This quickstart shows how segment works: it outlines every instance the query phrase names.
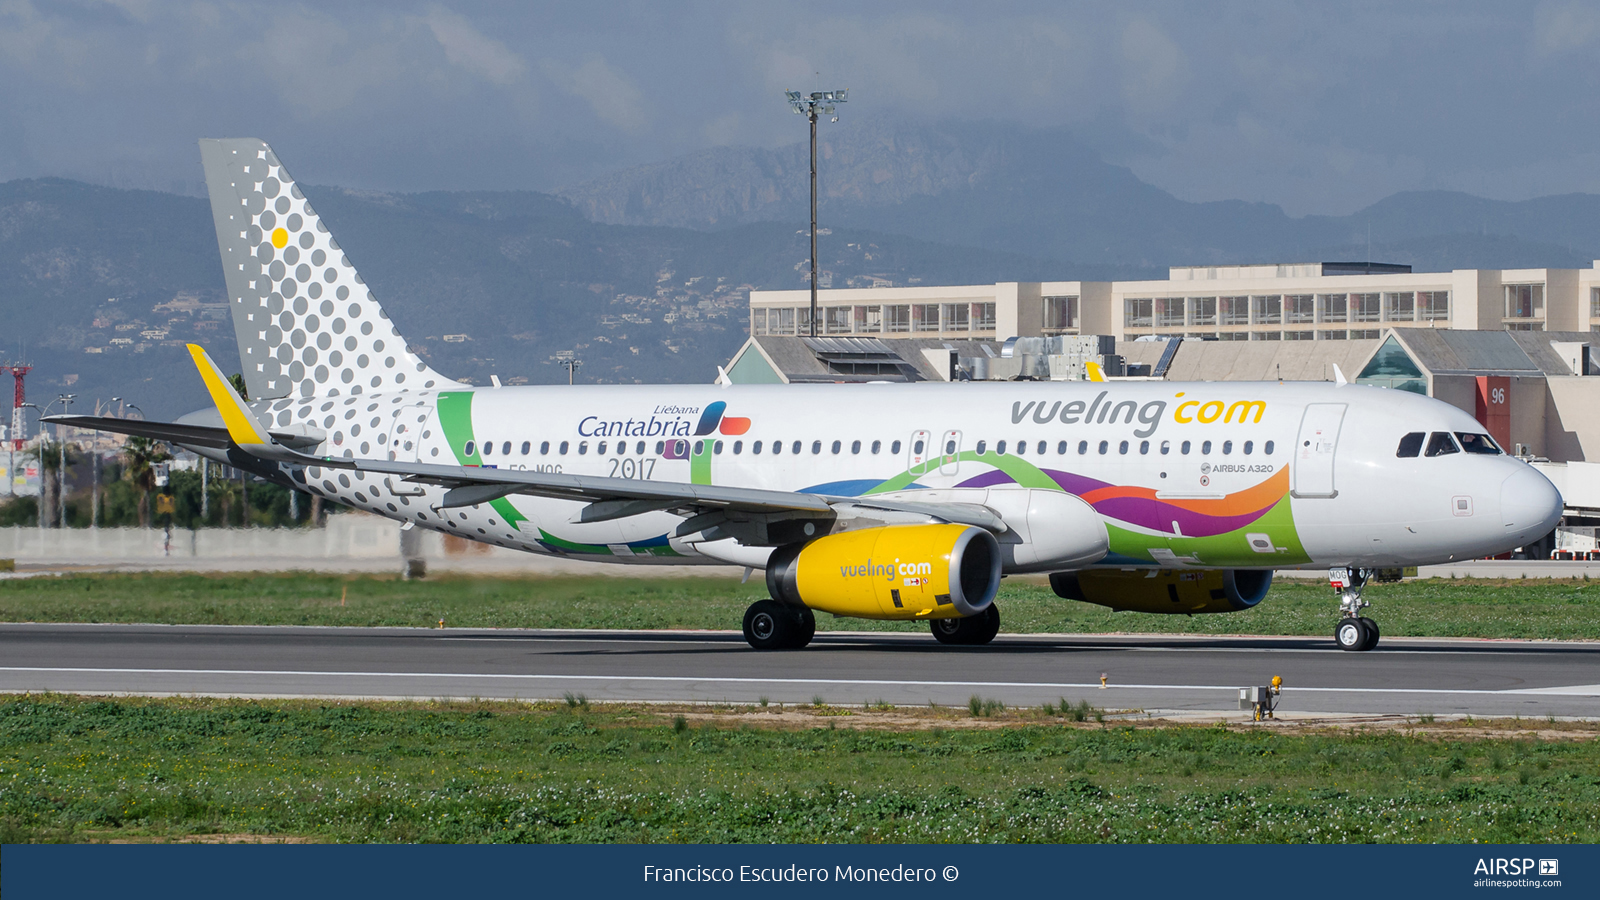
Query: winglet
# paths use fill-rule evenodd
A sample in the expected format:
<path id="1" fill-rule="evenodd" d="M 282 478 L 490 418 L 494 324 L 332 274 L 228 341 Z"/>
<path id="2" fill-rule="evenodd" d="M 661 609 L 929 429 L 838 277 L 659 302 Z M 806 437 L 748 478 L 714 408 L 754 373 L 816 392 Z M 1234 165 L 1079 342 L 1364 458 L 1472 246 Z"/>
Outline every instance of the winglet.
<path id="1" fill-rule="evenodd" d="M 238 393 L 202 347 L 195 343 L 187 346 L 212 399 L 221 415 L 232 442 L 243 448 L 259 445 L 270 445 L 274 442 Z"/>
<path id="2" fill-rule="evenodd" d="M 733 384 L 731 378 L 722 365 L 717 365 L 718 376 L 714 383 L 715 383 L 725 388 Z"/>
<path id="3" fill-rule="evenodd" d="M 1342 386 L 1348 384 L 1348 380 L 1336 362 L 1333 366 L 1336 386 Z"/>
<path id="4" fill-rule="evenodd" d="M 1092 382 L 1105 382 L 1106 380 L 1102 367 L 1097 363 L 1093 361 L 1086 361 L 1086 369 L 1088 380 Z"/>

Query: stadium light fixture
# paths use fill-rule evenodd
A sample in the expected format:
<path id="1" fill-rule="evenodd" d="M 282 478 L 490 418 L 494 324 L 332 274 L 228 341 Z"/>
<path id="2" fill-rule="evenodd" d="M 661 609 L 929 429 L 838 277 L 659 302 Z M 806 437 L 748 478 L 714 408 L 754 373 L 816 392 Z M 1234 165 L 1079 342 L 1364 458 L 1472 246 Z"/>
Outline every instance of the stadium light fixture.
<path id="1" fill-rule="evenodd" d="M 810 138 L 810 248 L 811 266 L 810 289 L 810 334 L 817 337 L 818 319 L 817 203 L 817 120 L 819 113 L 834 116 L 837 104 L 846 102 L 848 89 L 828 91 L 814 91 L 805 96 L 800 91 L 785 91 L 786 96 L 794 113 L 806 116 L 809 122 Z M 835 115 L 833 121 L 839 121 Z"/>

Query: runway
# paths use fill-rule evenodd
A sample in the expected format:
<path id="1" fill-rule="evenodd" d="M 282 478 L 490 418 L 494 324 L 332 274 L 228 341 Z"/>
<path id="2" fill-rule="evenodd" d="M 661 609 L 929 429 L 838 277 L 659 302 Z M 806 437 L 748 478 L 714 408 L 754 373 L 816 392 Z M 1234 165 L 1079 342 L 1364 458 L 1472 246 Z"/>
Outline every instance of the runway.
<path id="1" fill-rule="evenodd" d="M 1178 713 L 1237 712 L 1238 688 L 1284 677 L 1280 713 L 1600 717 L 1600 643 L 1385 638 L 1377 652 L 1338 652 L 1330 639 L 1142 636 L 1002 636 L 986 648 L 947 648 L 920 634 L 822 633 L 805 651 L 755 652 L 730 632 L 448 630 L 277 627 L 0 624 L 0 691 L 275 697 L 559 699 L 568 691 L 594 700 L 805 703 L 812 702 L 964 705 L 973 694 L 1021 707 L 1064 698 L 1106 708 Z"/>

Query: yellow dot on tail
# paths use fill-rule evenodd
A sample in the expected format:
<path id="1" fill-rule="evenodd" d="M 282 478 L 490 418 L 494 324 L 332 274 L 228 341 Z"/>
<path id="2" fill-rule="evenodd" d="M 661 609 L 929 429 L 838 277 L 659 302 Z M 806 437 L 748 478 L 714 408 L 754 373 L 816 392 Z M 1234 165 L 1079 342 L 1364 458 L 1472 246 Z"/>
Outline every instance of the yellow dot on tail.
<path id="1" fill-rule="evenodd" d="M 286 229 L 280 227 L 274 230 L 271 234 L 271 242 L 275 247 L 280 249 L 286 246 L 288 239 L 288 234 Z"/>

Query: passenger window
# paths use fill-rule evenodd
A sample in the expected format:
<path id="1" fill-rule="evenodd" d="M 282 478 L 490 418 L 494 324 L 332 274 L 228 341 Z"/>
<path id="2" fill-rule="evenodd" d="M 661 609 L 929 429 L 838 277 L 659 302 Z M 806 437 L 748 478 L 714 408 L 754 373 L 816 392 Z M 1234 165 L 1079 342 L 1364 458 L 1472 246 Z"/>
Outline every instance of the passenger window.
<path id="1" fill-rule="evenodd" d="M 494 451 L 494 446 L 492 441 L 488 441 L 483 444 L 481 448 L 481 454 L 486 457 L 491 456 Z"/>
<path id="2" fill-rule="evenodd" d="M 1047 452 L 1047 442 L 1040 440 L 1035 449 L 1037 454 L 1042 455 Z"/>
<path id="3" fill-rule="evenodd" d="M 636 447 L 636 453 L 642 456 L 645 452 L 645 441 L 638 441 Z"/>
<path id="4" fill-rule="evenodd" d="M 1064 441 L 1060 441 L 1058 444 L 1057 451 L 1058 455 L 1065 455 L 1068 451 L 1068 442 Z"/>
<path id="5" fill-rule="evenodd" d="M 774 441 L 771 446 L 771 454 L 776 455 L 781 454 L 783 450 L 783 443 L 780 441 Z"/>
<path id="6" fill-rule="evenodd" d="M 587 453 L 588 445 L 587 441 L 581 441 L 578 446 L 578 451 L 579 455 L 584 455 Z"/>
<path id="7" fill-rule="evenodd" d="M 913 453 L 919 455 L 924 454 L 924 442 L 921 440 L 916 440 L 913 445 Z"/>
<path id="8" fill-rule="evenodd" d="M 501 451 L 503 455 L 510 455 L 512 451 L 512 447 L 511 442 L 505 441 L 502 445 Z"/>
<path id="9" fill-rule="evenodd" d="M 743 444 L 742 441 L 735 441 L 733 445 L 733 454 L 738 455 L 742 453 Z"/>
<path id="10" fill-rule="evenodd" d="M 890 450 L 891 454 L 897 455 L 901 452 L 902 442 L 898 440 L 892 442 Z"/>
<path id="11" fill-rule="evenodd" d="M 1078 453 L 1081 455 L 1087 454 L 1089 445 L 1086 440 L 1080 440 L 1078 447 Z"/>
<path id="12" fill-rule="evenodd" d="M 705 446 L 705 441 L 701 440 L 694 441 L 693 450 L 693 455 L 698 456 L 702 454 Z"/>
<path id="13" fill-rule="evenodd" d="M 1265 442 L 1263 449 L 1264 454 L 1269 456 L 1273 454 L 1275 446 L 1274 441 L 1269 440 Z"/>
<path id="14" fill-rule="evenodd" d="M 1147 455 L 1150 448 L 1150 443 L 1147 439 L 1140 442 L 1140 455 Z"/>
<path id="15" fill-rule="evenodd" d="M 1230 455 L 1233 447 L 1233 443 L 1230 439 L 1223 442 L 1222 449 L 1222 453 L 1225 455 Z"/>
<path id="16" fill-rule="evenodd" d="M 791 453 L 798 454 L 802 451 L 802 442 L 798 440 L 792 442 L 791 449 Z"/>
<path id="17" fill-rule="evenodd" d="M 831 450 L 832 454 L 836 455 L 840 453 L 842 448 L 842 443 L 838 440 L 834 440 L 831 445 Z"/>
<path id="18" fill-rule="evenodd" d="M 1428 458 L 1457 453 L 1459 449 L 1450 434 L 1446 432 L 1439 432 L 1431 434 L 1425 454 Z"/>
<path id="19" fill-rule="evenodd" d="M 600 455 L 605 455 L 607 450 L 607 441 L 600 441 L 597 446 L 597 453 Z"/>
<path id="20" fill-rule="evenodd" d="M 558 451 L 560 455 L 566 455 L 569 450 L 569 442 L 564 441 L 559 444 Z"/>
<path id="21" fill-rule="evenodd" d="M 1018 441 L 1016 445 L 1015 452 L 1018 455 L 1024 455 L 1027 453 L 1028 447 L 1027 441 L 1023 440 L 1024 441 Z"/>
<path id="22" fill-rule="evenodd" d="M 1110 442 L 1103 440 L 1099 442 L 1098 450 L 1099 454 L 1104 455 L 1108 452 Z"/>
<path id="23" fill-rule="evenodd" d="M 870 449 L 872 454 L 876 455 L 880 453 L 881 447 L 881 440 L 874 440 L 871 445 Z"/>
<path id="24" fill-rule="evenodd" d="M 1160 443 L 1159 451 L 1161 455 L 1167 455 L 1170 453 L 1171 447 L 1170 441 L 1165 440 Z"/>
<path id="25" fill-rule="evenodd" d="M 665 445 L 664 441 L 657 441 L 655 448 L 655 453 L 658 455 L 662 455 L 665 450 Z"/>
<path id="26" fill-rule="evenodd" d="M 1253 451 L 1253 441 L 1245 441 L 1242 448 L 1244 455 L 1251 455 Z"/>
<path id="27" fill-rule="evenodd" d="M 1186 440 L 1180 444 L 1180 453 L 1183 455 L 1188 455 L 1191 450 L 1191 442 Z"/>
<path id="28" fill-rule="evenodd" d="M 820 454 L 822 449 L 822 442 L 819 440 L 814 440 L 812 447 L 812 453 L 815 455 Z"/>
<path id="29" fill-rule="evenodd" d="M 475 446 L 475 442 L 470 440 L 465 443 L 463 450 L 465 456 L 469 457 L 474 455 Z"/>
<path id="30" fill-rule="evenodd" d="M 720 440 L 716 440 L 713 445 L 713 454 L 720 455 L 723 449 L 724 443 Z"/>
<path id="31" fill-rule="evenodd" d="M 996 453 L 1000 455 L 1006 455 L 1007 443 L 1004 439 L 996 443 Z"/>
<path id="32" fill-rule="evenodd" d="M 980 440 L 976 443 L 975 450 L 980 457 L 986 453 L 987 446 L 986 441 Z"/>
<path id="33" fill-rule="evenodd" d="M 1201 443 L 1201 455 L 1210 455 L 1212 448 L 1212 442 L 1208 440 Z"/>
<path id="34" fill-rule="evenodd" d="M 758 455 L 762 452 L 762 448 L 763 442 L 758 440 L 752 443 L 752 453 Z"/>
<path id="35" fill-rule="evenodd" d="M 1492 439 L 1491 437 L 1485 434 L 1467 433 L 1456 433 L 1462 447 L 1467 453 L 1491 455 L 1499 455 L 1503 452 Z"/>
<path id="36" fill-rule="evenodd" d="M 1397 458 L 1414 458 L 1419 456 L 1426 436 L 1422 431 L 1405 434 L 1400 440 L 1396 454 Z"/>
<path id="37" fill-rule="evenodd" d="M 550 450 L 550 441 L 543 441 L 540 445 L 540 455 L 548 455 Z"/>
<path id="38" fill-rule="evenodd" d="M 945 455 L 954 455 L 956 452 L 956 442 L 950 439 L 945 446 Z"/>
<path id="39" fill-rule="evenodd" d="M 856 440 L 852 442 L 851 449 L 852 454 L 859 454 L 861 451 L 862 444 L 860 440 Z"/>
<path id="40" fill-rule="evenodd" d="M 1119 453 L 1125 455 L 1129 452 L 1129 442 L 1125 440 L 1120 442 L 1119 449 Z"/>
<path id="41" fill-rule="evenodd" d="M 531 451 L 531 442 L 525 441 L 521 445 L 521 455 L 529 455 Z"/>

